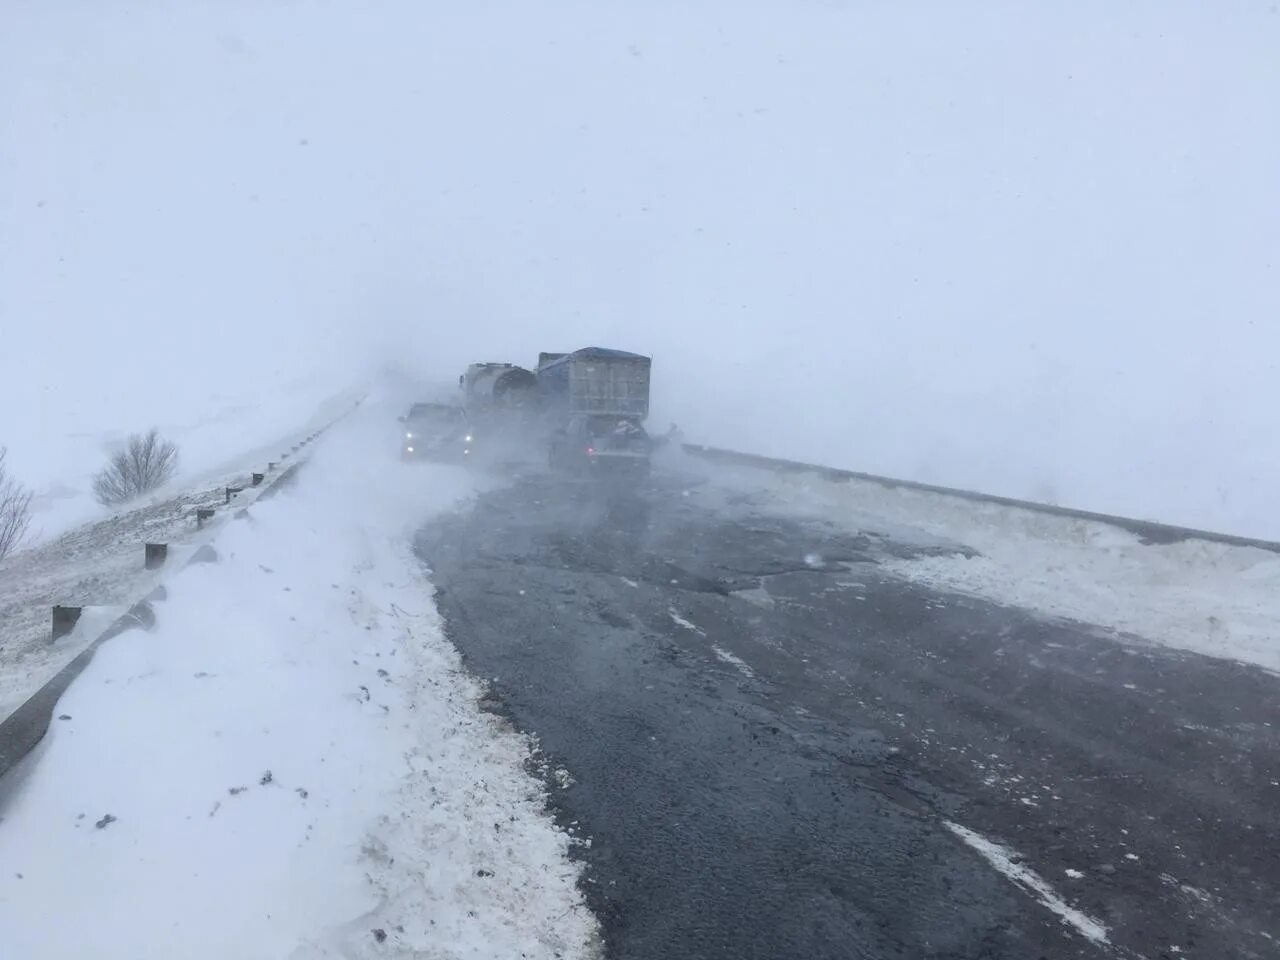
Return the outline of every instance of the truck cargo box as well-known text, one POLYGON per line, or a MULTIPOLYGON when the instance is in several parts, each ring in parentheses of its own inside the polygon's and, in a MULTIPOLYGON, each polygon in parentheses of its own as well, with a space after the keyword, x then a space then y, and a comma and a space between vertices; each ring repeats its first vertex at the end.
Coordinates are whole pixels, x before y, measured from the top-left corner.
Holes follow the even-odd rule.
POLYGON ((544 405, 553 412, 571 415, 614 416, 643 420, 649 412, 650 357, 606 348, 593 347, 579 350, 550 360, 538 367, 537 378, 544 405))

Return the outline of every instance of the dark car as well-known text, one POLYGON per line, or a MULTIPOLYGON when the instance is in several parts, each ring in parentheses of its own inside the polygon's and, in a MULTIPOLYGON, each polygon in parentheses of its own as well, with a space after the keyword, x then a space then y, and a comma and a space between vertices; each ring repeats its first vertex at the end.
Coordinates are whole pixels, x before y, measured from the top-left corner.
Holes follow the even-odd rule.
POLYGON ((462 408, 445 404, 429 403, 415 403, 407 414, 399 419, 404 428, 401 446, 404 459, 428 459, 450 461, 468 460, 473 452, 475 436, 466 413, 462 408))
POLYGON ((648 475, 650 467, 650 438, 640 423, 632 419, 602 416, 575 416, 551 437, 550 462, 553 469, 581 475, 600 475, 640 477, 648 475))

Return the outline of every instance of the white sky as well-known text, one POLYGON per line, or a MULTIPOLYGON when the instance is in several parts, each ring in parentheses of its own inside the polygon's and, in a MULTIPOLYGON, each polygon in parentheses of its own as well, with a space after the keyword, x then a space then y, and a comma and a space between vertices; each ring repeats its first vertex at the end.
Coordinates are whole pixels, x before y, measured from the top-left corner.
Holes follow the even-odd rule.
POLYGON ((740 448, 1166 520, 1280 538, 1277 351, 1280 334, 1280 13, 1266 3, 960 4, 667 2, 383 3, 119 3, 0 1, 0 326, 7 370, 0 386, 0 442, 11 445, 11 467, 44 483, 97 433, 200 418, 213 408, 268 402, 279 385, 346 384, 387 363, 448 377, 476 358, 532 363, 537 351, 601 343, 655 355, 655 424, 740 448))

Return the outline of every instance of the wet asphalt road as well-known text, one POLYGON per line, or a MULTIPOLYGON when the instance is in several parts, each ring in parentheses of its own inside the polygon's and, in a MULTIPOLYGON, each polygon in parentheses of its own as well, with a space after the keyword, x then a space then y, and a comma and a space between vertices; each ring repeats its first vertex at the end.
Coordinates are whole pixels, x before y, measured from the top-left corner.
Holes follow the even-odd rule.
POLYGON ((544 753, 574 781, 553 791, 557 817, 584 838, 588 901, 602 922, 608 956, 622 958, 835 958, 1280 957, 1280 681, 1258 670, 1175 652, 1121 646, 1093 629, 914 585, 879 571, 880 558, 963 547, 782 516, 765 497, 728 493, 712 473, 699 477, 667 473, 633 496, 535 474, 483 495, 467 512, 438 520, 419 533, 417 551, 431 565, 449 635, 513 724, 538 736, 544 753), (948 822, 1015 850, 1061 901, 1107 927, 1106 942, 1091 941, 961 840, 948 822))

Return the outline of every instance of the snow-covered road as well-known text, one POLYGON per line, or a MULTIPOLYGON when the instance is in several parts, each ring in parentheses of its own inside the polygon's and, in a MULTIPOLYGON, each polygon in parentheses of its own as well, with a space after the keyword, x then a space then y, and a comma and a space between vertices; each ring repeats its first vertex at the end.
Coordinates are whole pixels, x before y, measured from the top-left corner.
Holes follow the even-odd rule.
POLYGON ((1040 615, 1091 624, 1119 641, 1140 646, 1152 644, 1258 666, 1280 674, 1280 555, 1261 548, 1192 538, 1168 544, 1145 543, 1135 534, 1104 522, 1055 515, 998 503, 980 502, 858 479, 834 483, 814 473, 780 473, 749 467, 736 467, 726 475, 744 493, 789 515, 829 520, 849 529, 870 531, 885 537, 914 540, 924 537, 963 548, 885 561, 884 568, 929 587, 951 590, 1030 610, 1040 615))
POLYGON ((394 459, 393 413, 375 402, 335 430, 288 493, 255 506, 248 521, 228 526, 216 540, 220 563, 189 568, 171 579, 156 630, 130 632, 107 643, 60 703, 50 736, 10 781, 0 802, 0 933, 5 957, 196 958, 416 956, 583 957, 595 951, 596 924, 580 900, 568 838, 544 812, 544 786, 525 771, 532 744, 477 706, 484 690, 466 674, 442 633, 425 574, 407 547, 406 526, 472 495, 473 478, 446 468, 403 469, 394 459))

